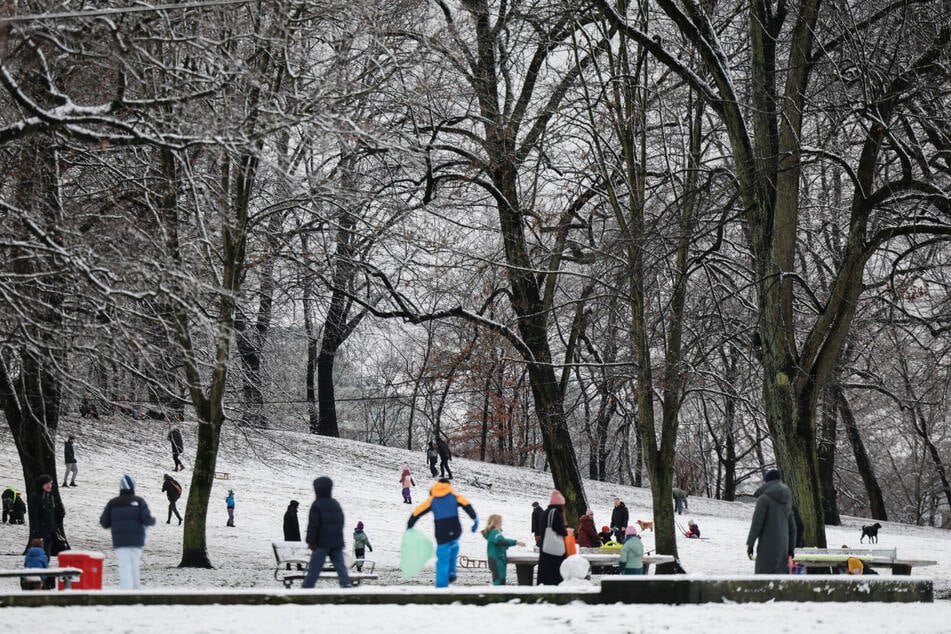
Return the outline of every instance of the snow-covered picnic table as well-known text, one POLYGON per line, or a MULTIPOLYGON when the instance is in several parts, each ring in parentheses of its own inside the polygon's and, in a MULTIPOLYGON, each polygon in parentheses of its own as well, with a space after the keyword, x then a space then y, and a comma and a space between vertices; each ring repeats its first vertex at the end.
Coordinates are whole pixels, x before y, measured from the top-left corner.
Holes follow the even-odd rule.
MULTIPOLYGON (((510 551, 508 555, 508 563, 514 564, 519 585, 533 585, 534 568, 538 562, 538 553, 525 551, 510 551)), ((616 553, 584 552, 579 550, 579 554, 591 564, 592 568, 601 569, 618 566, 620 555, 616 553)), ((673 555, 655 554, 643 556, 644 574, 648 573, 650 565, 672 563, 674 559, 673 555)))

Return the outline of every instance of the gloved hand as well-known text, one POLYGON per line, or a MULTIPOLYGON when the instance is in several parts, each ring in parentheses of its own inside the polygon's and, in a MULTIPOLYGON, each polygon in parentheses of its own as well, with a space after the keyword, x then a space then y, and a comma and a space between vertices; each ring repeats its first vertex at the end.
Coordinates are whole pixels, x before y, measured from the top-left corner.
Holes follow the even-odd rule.
POLYGON ((747 553, 748 555, 748 557, 751 561, 753 558, 753 551, 752 547, 748 547, 747 553))
POLYGON ((475 533, 478 529, 479 525, 479 519, 475 518, 472 525, 471 532, 475 533))

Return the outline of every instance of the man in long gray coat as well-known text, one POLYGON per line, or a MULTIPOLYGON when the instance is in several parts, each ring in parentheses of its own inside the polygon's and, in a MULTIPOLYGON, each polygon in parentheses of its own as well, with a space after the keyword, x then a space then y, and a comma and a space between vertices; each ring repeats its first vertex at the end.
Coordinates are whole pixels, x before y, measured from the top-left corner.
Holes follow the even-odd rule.
POLYGON ((790 489, 781 482, 779 470, 771 469, 764 475, 764 483, 757 492, 757 500, 747 540, 748 557, 753 558, 754 545, 758 541, 756 551, 755 574, 788 574, 788 557, 792 555, 796 544, 796 528, 792 509, 790 489))

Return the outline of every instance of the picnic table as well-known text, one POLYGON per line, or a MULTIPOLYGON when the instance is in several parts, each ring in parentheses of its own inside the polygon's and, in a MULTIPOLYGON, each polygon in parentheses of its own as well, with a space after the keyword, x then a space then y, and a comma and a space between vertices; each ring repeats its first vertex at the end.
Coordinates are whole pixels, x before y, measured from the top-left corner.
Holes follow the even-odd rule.
POLYGON ((866 568, 885 568, 890 569, 893 575, 900 575, 909 576, 914 567, 938 565, 936 560, 925 560, 899 559, 897 555, 897 549, 864 549, 842 548, 810 548, 796 548, 793 559, 795 563, 803 565, 806 569, 807 574, 835 574, 846 569, 848 559, 854 557, 860 559, 866 568))
MULTIPOLYGON (((534 569, 538 562, 538 552, 518 551, 514 552, 510 551, 508 555, 508 563, 515 565, 518 585, 534 585, 534 569)), ((592 565, 592 570, 611 571, 607 574, 616 573, 620 555, 615 553, 585 552, 579 550, 578 554, 585 558, 592 565)), ((644 574, 648 574, 650 565, 672 563, 674 559, 673 555, 655 554, 643 556, 644 574)))
POLYGON ((0 569, 0 578, 5 578, 16 577, 20 578, 33 577, 52 577, 63 580, 64 589, 71 589, 73 581, 78 581, 84 571, 80 568, 70 567, 52 567, 50 568, 31 568, 9 569, 0 569))

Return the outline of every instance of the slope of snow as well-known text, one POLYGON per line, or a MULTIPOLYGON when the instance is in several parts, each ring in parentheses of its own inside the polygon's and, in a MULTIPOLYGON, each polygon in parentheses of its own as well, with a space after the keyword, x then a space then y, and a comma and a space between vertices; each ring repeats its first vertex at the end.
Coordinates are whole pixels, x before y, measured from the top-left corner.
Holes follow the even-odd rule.
MULTIPOLYGON (((344 507, 349 532, 358 520, 364 522, 382 586, 432 586, 433 564, 412 580, 402 581, 398 568, 400 539, 412 507, 401 502, 399 467, 408 462, 418 485, 413 491, 414 504, 424 499, 431 481, 423 453, 285 431, 242 431, 227 427, 222 437, 217 471, 230 473, 229 480, 216 480, 208 516, 208 548, 214 569, 179 569, 182 528, 165 522, 167 503, 161 489, 163 473, 170 472, 171 458, 165 424, 120 418, 100 421, 65 421, 56 444, 59 455, 67 433, 77 434, 78 486, 63 489, 68 537, 73 548, 106 553, 104 587, 117 588, 117 576, 108 533, 97 522, 107 500, 116 495, 120 476, 130 474, 159 522, 149 533, 141 566, 144 589, 277 589, 271 541, 282 539, 282 517, 290 499, 301 501, 300 526, 305 531, 314 478, 325 474, 335 480, 334 494, 344 507), (227 527, 224 499, 229 489, 236 491, 236 527, 227 527)), ((184 607, 169 607, 64 608, 6 609, 0 632, 47 626, 54 617, 57 631, 155 631, 173 625, 177 632, 221 632, 271 630, 277 617, 283 630, 306 629, 319 609, 319 623, 330 631, 408 630, 430 632, 492 630, 632 632, 653 630, 759 632, 766 626, 775 631, 896 631, 945 632, 951 619, 951 602, 942 599, 933 604, 802 604, 789 603, 683 606, 532 606, 513 603, 490 606, 378 606, 184 607)), ((454 486, 470 500, 483 521, 491 512, 503 515, 505 534, 530 543, 530 502, 546 504, 551 491, 550 473, 453 459, 454 486), (491 489, 479 488, 475 483, 492 483, 491 489)), ((689 575, 750 575, 753 566, 744 553, 752 505, 691 497, 689 515, 700 524, 705 540, 679 540, 680 558, 689 575)), ((881 548, 897 548, 901 559, 937 559, 939 566, 915 569, 913 575, 934 578, 936 595, 946 597, 951 589, 951 537, 946 531, 885 522, 879 534, 881 548)), ((632 520, 652 518, 649 490, 588 481, 585 488, 598 526, 608 523, 614 494, 626 501, 632 520)), ((1 525, 0 568, 20 568, 28 527, 1 525)), ((7 428, 0 429, 0 486, 23 487, 20 465, 7 428)), ((859 546, 860 526, 870 520, 845 516, 843 526, 827 528, 829 546, 859 546)), ((484 539, 467 531, 461 540, 460 554, 484 559, 484 539)), ((458 585, 487 586, 491 578, 485 570, 461 570, 458 585)), ((186 422, 180 426, 186 438, 186 465, 193 455, 196 425, 186 422)), ((0 579, 2 592, 19 592, 16 579, 0 579)), ((190 470, 177 474, 188 494, 190 470)), ((653 550, 654 534, 645 532, 645 550, 653 550)), ((429 534, 433 525, 428 516, 417 525, 429 534)), ((333 581, 322 581, 317 592, 334 589, 333 581)), ((471 524, 461 513, 465 528, 471 524)))

